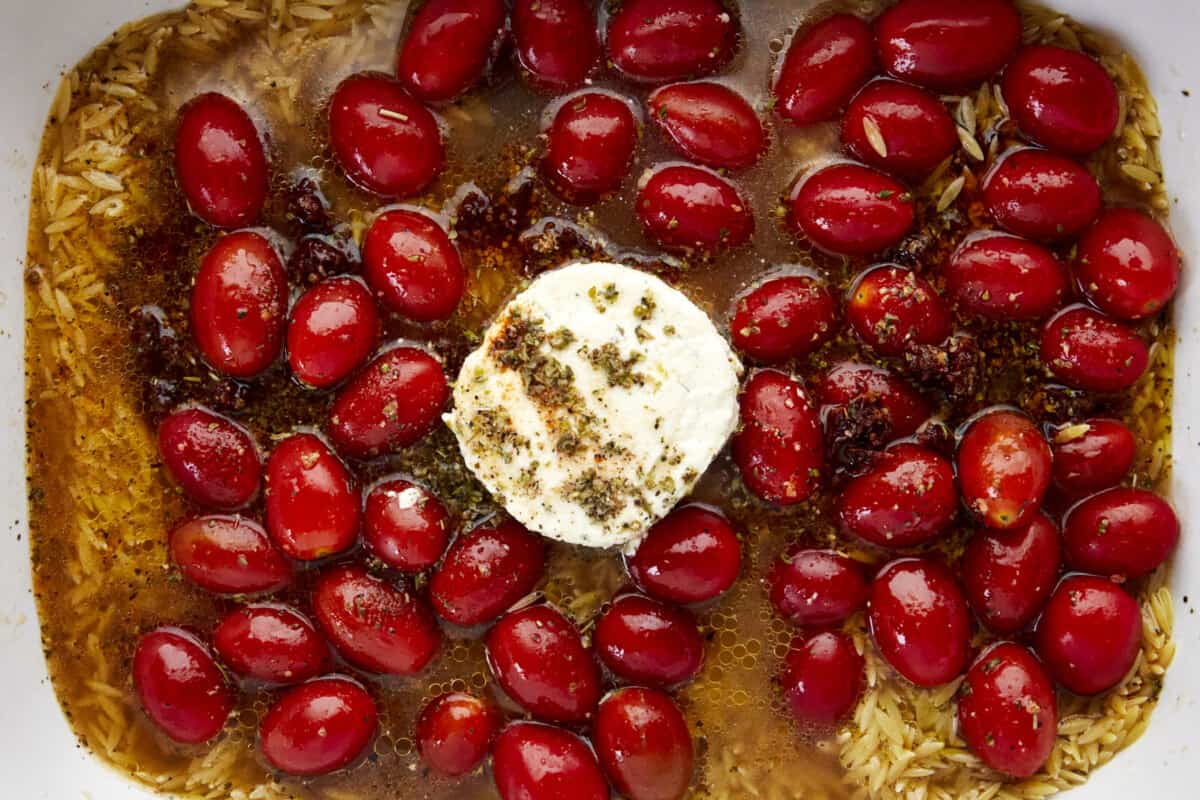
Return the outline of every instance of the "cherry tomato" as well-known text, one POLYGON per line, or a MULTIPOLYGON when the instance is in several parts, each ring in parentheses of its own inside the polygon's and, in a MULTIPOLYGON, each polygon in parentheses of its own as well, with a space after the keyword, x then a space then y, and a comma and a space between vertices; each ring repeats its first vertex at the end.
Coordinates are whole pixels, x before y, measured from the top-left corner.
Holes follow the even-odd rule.
POLYGON ((568 200, 583 204, 591 203, 617 190, 629 172, 639 135, 639 125, 628 103, 617 95, 599 91, 586 91, 566 97, 555 114, 547 132, 547 150, 540 164, 542 174, 555 189, 568 200))
POLYGON ((695 604, 713 599, 732 586, 741 570, 741 546, 733 526, 723 515, 703 505, 689 504, 677 508, 653 525, 627 563, 630 574, 644 591, 661 600, 682 604, 695 604))
POLYGON ((869 617, 873 637, 882 657, 905 678, 919 686, 932 687, 948 682, 964 671, 969 654, 970 620, 967 604, 952 574, 943 565, 923 559, 910 558, 892 562, 880 571, 871 585, 869 617))
POLYGON ((1112 419, 1092 418, 1082 423, 1068 424, 1059 428, 1052 438, 1054 483, 1069 495, 1079 497, 1118 485, 1128 474, 1136 457, 1137 443, 1133 432, 1121 422, 1112 419))
POLYGON ((1002 83, 1002 92, 1013 119, 1022 132, 1034 141, 1051 149, 1070 155, 1083 156, 1097 150, 1113 135, 1119 120, 1118 93, 1114 82, 1096 60, 1086 54, 1051 45, 1033 45, 1022 49, 1005 71, 1002 83))
POLYGON ((1092 496, 1070 508, 1063 521, 1063 542, 1067 563, 1074 568, 1100 575, 1133 579, 1148 574, 1165 562, 1178 543, 1180 532, 1179 520, 1169 504, 1154 493, 1143 489, 1115 487, 1092 496))
POLYGON ((751 492, 769 503, 787 505, 803 502, 816 490, 824 463, 823 439, 818 414, 804 389, 788 375, 774 370, 763 370, 754 374, 744 386, 740 399, 740 428, 733 438, 733 455, 743 481, 751 492))
POLYGON ((943 267, 948 292, 961 308, 986 319, 1001 321, 1015 320, 1026 321, 1044 319, 1060 307, 1069 288, 1070 280, 1065 266, 1048 250, 1030 241, 1008 234, 990 233, 970 234, 954 252, 943 267))
POLYGON ((566 796, 576 800, 610 800, 609 788, 595 755, 586 742, 578 736, 565 730, 536 722, 513 722, 505 728, 493 746, 493 775, 501 800, 560 800, 566 796))
POLYGON ((1063 579, 1054 590, 1038 623, 1035 635, 1036 650, 1052 677, 1066 689, 1080 695, 1095 695, 1112 688, 1126 675, 1136 660, 1142 641, 1142 617, 1136 600, 1120 587, 1106 579, 1087 575, 1072 575, 1063 579))
POLYGON ((1037 617, 1053 590, 1057 580, 1061 563, 1061 547, 1058 527, 1040 510, 1026 526, 1001 531, 984 529, 976 532, 968 542, 961 563, 960 570, 966 596, 979 620, 990 630, 1003 635, 1013 634, 1023 629, 1037 617))
POLYGON ((886 370, 876 366, 844 360, 832 366, 821 378, 815 389, 815 395, 820 402, 822 419, 827 423, 831 414, 855 414, 862 405, 877 406, 885 412, 890 429, 887 438, 894 439, 911 435, 931 416, 932 410, 929 404, 914 387, 886 370))
POLYGON ((376 705, 370 696, 357 682, 342 676, 328 676, 292 688, 281 696, 262 719, 259 731, 259 747, 268 764, 281 772, 304 777, 322 775, 347 767, 365 752, 375 735, 378 725, 376 705))
POLYGON ((415 740, 422 762, 438 773, 454 777, 467 774, 475 769, 486 757, 493 742, 499 732, 503 719, 498 709, 470 694, 454 692, 442 694, 430 701, 423 709, 417 721, 415 740))
POLYGON ((150 720, 172 740, 184 744, 199 744, 210 740, 220 732, 233 708, 235 698, 214 658, 206 646, 192 632, 176 627, 159 627, 139 637, 133 657, 132 670, 134 686, 140 702, 150 720))
POLYGON ((238 608, 223 617, 213 632, 214 648, 224 663, 239 674, 257 680, 278 684, 298 683, 317 677, 329 663, 329 652, 326 644, 310 620, 298 611, 286 605, 263 603, 238 608))
POLYGON ((649 96, 647 103, 652 120, 679 154, 691 160, 714 168, 741 169, 754 164, 766 149, 766 135, 757 114, 742 95, 721 84, 710 82, 675 83, 658 89, 649 96))
POLYGON ((1000 71, 1013 57, 1022 40, 1023 26, 1020 14, 1011 0, 975 0, 965 3, 948 0, 902 0, 881 14, 875 24, 880 62, 889 73, 898 78, 941 91, 950 91, 971 88, 1000 71))
POLYGON ((1087 169, 1069 158, 1037 149, 1021 148, 1005 154, 986 175, 983 184, 983 201, 991 215, 1002 228, 1015 234, 1041 241, 1055 242, 1075 237, 1095 219, 1101 208, 1101 191, 1098 183, 1087 169))
POLYGON ((1040 356, 1043 363, 1056 376, 1073 387, 1096 392, 1120 392, 1132 386, 1144 373, 1149 361, 1149 348, 1130 327, 1081 305, 1075 305, 1064 309, 1046 322, 1041 335, 1040 356))
POLYGON ((254 442, 249 433, 231 420, 203 408, 186 408, 170 414, 160 423, 158 431, 158 448, 163 464, 173 479, 190 498, 203 505, 223 510, 235 510, 248 504, 258 493, 261 471, 260 457, 254 442))
POLYGON ((738 299, 730 325, 731 338, 735 347, 742 353, 763 363, 775 363, 805 356, 817 350, 837 333, 837 302, 825 283, 809 275, 797 274, 772 278, 754 287, 738 299))
POLYGON ((541 578, 545 562, 545 541, 513 521, 504 521, 497 524, 483 525, 460 537, 453 543, 440 568, 435 571, 430 582, 430 594, 433 607, 441 618, 458 625, 471 626, 490 621, 531 592, 541 578))
POLYGON ((209 515, 190 519, 173 528, 169 537, 169 548, 172 559, 187 580, 208 591, 221 594, 256 594, 276 591, 291 582, 292 568, 271 543, 265 530, 254 521, 240 516, 209 515))
POLYGON ((801 626, 823 626, 841 623, 865 604, 867 597, 867 582, 862 567, 856 562, 842 554, 827 550, 804 549, 797 544, 787 549, 771 567, 766 578, 771 602, 776 610, 795 624, 801 626))
POLYGON ((389 566, 404 572, 421 572, 433 566, 444 552, 449 538, 450 518, 445 506, 427 489, 400 478, 391 478, 375 485, 366 496, 364 512, 364 542, 374 555, 389 566))
POLYGON ((586 0, 514 0, 512 8, 512 30, 516 54, 523 73, 535 87, 544 92, 554 93, 572 90, 583 84, 598 62, 601 53, 592 9, 586 0))
POLYGON ((958 494, 955 487, 953 467, 948 460, 928 449, 908 443, 899 443, 880 454, 868 472, 852 480, 844 488, 837 502, 838 520, 846 532, 884 548, 910 547, 930 541, 947 530, 952 523, 958 506, 958 494))
POLYGON ((881 264, 871 268, 859 276, 849 293, 846 310, 847 320, 861 339, 882 355, 899 356, 914 345, 932 345, 942 343, 951 332, 952 316, 944 301, 929 282, 908 269, 893 264, 881 264))
POLYGON ((592 736, 600 763, 619 793, 630 800, 680 800, 687 791, 693 774, 694 756, 691 736, 683 714, 668 695, 656 689, 633 687, 619 689, 608 695, 600 705, 596 715, 592 736))
POLYGON ((1051 477, 1052 454, 1046 439, 1029 418, 1016 411, 997 409, 978 416, 968 426, 959 443, 957 454, 958 475, 964 502, 989 527, 1002 530, 1022 527, 1030 522, 1040 506, 1051 477))
POLYGON ((802 724, 829 724, 847 716, 854 708, 862 689, 864 668, 864 660, 847 634, 840 631, 826 631, 807 636, 798 636, 792 641, 784 662, 784 670, 780 678, 784 696, 793 715, 802 724))
POLYGON ((500 49, 506 33, 507 8, 503 0, 428 0, 417 8, 399 50, 396 73, 401 82, 418 98, 426 102, 443 102, 453 100, 467 91, 483 77, 500 49))
POLYGON ((287 331, 288 362, 294 376, 303 384, 318 389, 325 389, 337 384, 361 366, 375 349, 378 343, 380 328, 379 314, 369 291, 358 279, 350 277, 333 277, 315 285, 301 296, 292 309, 287 331))
POLYGON ((788 224, 797 235, 805 237, 820 249, 836 255, 867 256, 897 244, 912 229, 914 214, 911 194, 899 183, 890 177, 871 168, 852 163, 838 163, 818 170, 802 181, 793 192, 788 209, 788 224))
POLYGON ((940 100, 921 89, 898 81, 878 80, 867 84, 852 100, 842 121, 841 142, 855 158, 878 169, 910 179, 922 180, 961 146, 955 124, 945 106, 940 100))
POLYGON ((360 494, 346 469, 324 442, 312 434, 297 434, 279 443, 272 452, 267 462, 266 525, 273 541, 286 555, 299 560, 315 560, 347 550, 356 543, 361 517, 360 494))
POLYGON ((718 70, 730 60, 736 46, 739 26, 736 20, 718 0, 625 0, 609 18, 605 40, 609 60, 625 76, 637 81, 662 82, 710 74, 718 70))
POLYGON ((1100 309, 1116 317, 1127 320, 1143 319, 1161 311, 1175 294, 1180 276, 1180 253, 1161 223, 1138 211, 1126 208, 1106 209, 1080 239, 1073 267, 1081 289, 1100 309))
POLYGON ((852 14, 835 14, 795 34, 791 41, 773 87, 776 111, 785 119, 797 125, 806 125, 834 118, 875 71, 876 65, 872 32, 868 24, 852 14))
POLYGON ((618 677, 629 682, 662 687, 678 685, 691 679, 699 672, 704 660, 704 642, 694 616, 686 610, 638 594, 626 594, 616 599, 601 615, 594 632, 595 649, 602 662, 618 677))
POLYGON ((378 216, 368 230, 363 244, 363 271, 368 284, 386 308, 416 322, 426 322, 448 318, 454 313, 464 293, 466 274, 456 247, 438 222, 422 212, 406 209, 393 209, 378 216))
POLYGON ((710 253, 738 246, 749 239, 754 229, 754 220, 747 202, 736 187, 714 172, 692 165, 671 165, 655 169, 640 187, 636 202, 638 216, 647 235, 663 247, 673 251, 710 253))
POLYGON ((175 139, 175 173, 191 211, 208 223, 221 228, 235 228, 250 225, 259 217, 266 198, 268 183, 268 167, 262 139, 250 116, 233 100, 221 94, 210 92, 195 97, 180 107, 175 139))

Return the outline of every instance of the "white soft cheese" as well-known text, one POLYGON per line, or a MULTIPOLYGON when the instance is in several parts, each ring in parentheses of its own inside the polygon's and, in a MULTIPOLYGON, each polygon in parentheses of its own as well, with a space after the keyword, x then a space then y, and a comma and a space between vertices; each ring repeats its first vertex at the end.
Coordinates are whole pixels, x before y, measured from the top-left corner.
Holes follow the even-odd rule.
POLYGON ((467 357, 454 386, 454 409, 445 416, 473 473, 519 522, 549 538, 595 547, 621 546, 631 551, 649 527, 688 493, 733 432, 738 415, 737 394, 742 366, 708 316, 680 292, 650 274, 609 262, 570 265, 541 275, 502 310, 488 330, 481 346, 467 357))

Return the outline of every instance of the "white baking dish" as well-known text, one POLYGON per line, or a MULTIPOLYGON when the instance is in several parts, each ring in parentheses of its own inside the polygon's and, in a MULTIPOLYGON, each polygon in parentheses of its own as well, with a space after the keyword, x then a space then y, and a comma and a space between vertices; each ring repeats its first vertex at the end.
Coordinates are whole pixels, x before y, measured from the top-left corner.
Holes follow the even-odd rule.
MULTIPOLYGON (((0 409, 0 601, 0 798, 27 800, 115 800, 150 796, 81 750, 58 709, 45 669, 30 584, 24 475, 23 274, 30 178, 45 115, 61 74, 123 22, 177 5, 179 0, 0 0, 5 15, 0 30, 0 93, 5 109, 0 121, 0 331, 0 409)), ((1174 500, 1184 524, 1184 541, 1176 557, 1173 576, 1178 652, 1147 734, 1071 795, 1072 800, 1200 798, 1200 688, 1200 617, 1192 613, 1200 598, 1200 529, 1191 522, 1200 511, 1200 388, 1192 374, 1193 363, 1200 367, 1200 283, 1192 275, 1200 263, 1200 53, 1193 5, 1183 0, 1059 0, 1054 5, 1090 24, 1116 32, 1140 60, 1159 102, 1165 134, 1161 143, 1172 207, 1172 227, 1186 257, 1184 281, 1176 309, 1181 340, 1176 359, 1174 500)))

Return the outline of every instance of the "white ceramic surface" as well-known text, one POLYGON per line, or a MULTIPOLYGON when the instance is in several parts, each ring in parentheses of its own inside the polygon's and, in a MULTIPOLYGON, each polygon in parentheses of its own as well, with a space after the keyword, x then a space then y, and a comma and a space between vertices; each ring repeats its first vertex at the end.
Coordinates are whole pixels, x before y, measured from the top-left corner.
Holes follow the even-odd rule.
MULTIPOLYGON (((120 800, 150 796, 80 750, 60 713, 45 672, 29 575, 24 471, 23 316, 22 287, 30 178, 44 117, 61 73, 124 21, 179 5, 171 0, 0 0, 5 19, 0 32, 0 253, 0 387, 0 459, 0 798, 27 800, 120 800)), ((1200 727, 1200 618, 1191 612, 1200 602, 1200 527, 1192 522, 1200 511, 1200 392, 1191 369, 1200 366, 1200 283, 1191 276, 1200 265, 1200 59, 1194 5, 1186 0, 1058 0, 1056 6, 1091 24, 1117 33, 1140 59, 1158 99, 1165 132, 1161 145, 1173 200, 1172 226, 1188 262, 1177 310, 1181 340, 1177 357, 1174 500, 1184 522, 1184 538, 1174 566, 1178 652, 1147 734, 1071 795, 1072 800, 1176 799, 1200 797, 1200 727), (1190 606, 1180 601, 1191 592, 1190 606)))

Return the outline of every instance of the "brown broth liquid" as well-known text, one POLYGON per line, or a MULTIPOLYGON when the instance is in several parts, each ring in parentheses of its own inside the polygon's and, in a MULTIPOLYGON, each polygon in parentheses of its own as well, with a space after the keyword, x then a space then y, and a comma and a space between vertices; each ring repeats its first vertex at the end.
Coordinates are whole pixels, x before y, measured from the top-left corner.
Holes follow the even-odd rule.
MULTIPOLYGON (((170 47, 146 92, 156 105, 137 142, 151 166, 145 218, 121 221, 111 239, 125 265, 108 280, 116 302, 113 323, 126 332, 139 307, 159 306, 185 345, 181 397, 215 384, 190 346, 186 321, 188 289, 201 256, 217 234, 188 214, 170 173, 174 113, 187 98, 212 89, 240 99, 268 133, 275 184, 263 224, 293 238, 299 231, 287 214, 286 193, 293 168, 316 172, 342 232, 358 236, 381 202, 349 185, 328 155, 324 125, 326 100, 340 79, 362 69, 390 70, 401 29, 397 28, 346 53, 339 34, 308 45, 290 113, 256 104, 262 70, 230 68, 268 58, 262 24, 250 24, 217 59, 170 47)), ((769 509, 746 494, 724 454, 703 478, 694 498, 719 506, 744 529, 744 574, 732 591, 698 614, 709 641, 704 672, 678 694, 698 746, 694 797, 744 797, 729 764, 804 797, 844 797, 831 731, 800 731, 785 712, 773 682, 794 629, 771 612, 761 577, 789 541, 838 546, 870 563, 883 563, 887 555, 840 539, 829 512, 830 492, 789 510, 769 509)), ((874 16, 878 3, 746 2, 741 3, 742 45, 733 63, 717 79, 746 95, 771 127, 771 149, 757 165, 731 177, 750 200, 757 227, 751 246, 661 273, 724 325, 738 292, 770 272, 797 266, 815 269, 842 291, 867 262, 831 258, 815 252, 783 230, 780 205, 796 174, 837 154, 835 123, 799 129, 776 125, 766 106, 771 71, 796 25, 834 8, 874 16)), ((366 765, 305 782, 278 778, 298 798, 487 798, 496 796, 487 770, 453 782, 428 775, 417 758, 411 737, 415 716, 428 698, 450 689, 493 693, 477 632, 449 631, 441 654, 426 673, 413 679, 366 677, 381 705, 381 732, 366 765)), ((447 169, 426 196, 409 201, 453 213, 453 196, 469 181, 492 198, 536 161, 547 98, 530 91, 505 62, 493 83, 440 113, 446 125, 447 169)), ((112 587, 113 623, 98 646, 123 676, 138 633, 161 623, 186 624, 206 632, 232 604, 182 582, 165 563, 163 540, 171 523, 193 510, 162 478, 162 529, 147 532, 139 583, 112 587)), ((531 273, 523 248, 510 231, 499 240, 482 243, 460 233, 459 243, 470 274, 469 294, 452 321, 424 327, 389 319, 387 336, 422 341, 443 356, 452 376, 476 333, 531 273)), ((1032 326, 986 325, 962 319, 989 352, 983 387, 974 398, 940 409, 951 427, 986 405, 1003 402, 1021 406, 1041 420, 1058 421, 1085 409, 1125 415, 1124 400, 1097 409, 1046 391, 1032 326)), ((91 690, 81 642, 69 633, 71 579, 56 567, 70 546, 55 533, 77 511, 71 503, 50 501, 33 505, 35 570, 49 662, 67 715, 100 713, 78 701, 91 690)), ((552 216, 578 223, 605 239, 615 257, 656 261, 660 256, 638 227, 632 209, 638 174, 654 164, 678 159, 647 126, 632 174, 618 194, 588 209, 568 206, 537 184, 529 222, 552 216)), ((463 529, 496 510, 462 465, 452 435, 441 429, 415 448, 356 470, 363 485, 387 473, 405 473, 427 483, 446 501, 463 529)), ((542 592, 585 628, 626 578, 619 555, 554 544, 542 592)), ((279 366, 241 392, 230 413, 253 430, 264 448, 297 427, 322 425, 331 397, 300 389, 279 366)), ((953 164, 915 191, 920 228, 896 255, 934 277, 937 263, 981 214, 972 179, 946 214, 933 208, 944 187, 970 163, 960 151, 953 164)), ((273 695, 247 685, 226 736, 244 744, 228 774, 231 786, 251 787, 271 777, 254 746, 256 725, 273 695)), ((138 397, 149 430, 160 412, 146 387, 154 369, 120 336, 96 361, 100 376, 138 397)), ((172 746, 136 711, 133 760, 148 774, 178 774, 200 750, 172 746)), ((54 440, 54 419, 39 416, 36 404, 31 409, 32 480, 51 498, 66 491, 53 477, 69 445, 54 440)), ((792 369, 805 380, 846 355, 873 360, 846 335, 792 369)), ((605 73, 594 82, 643 104, 648 92, 605 73)), ((953 559, 966 532, 966 521, 938 550, 953 559)), ((283 598, 306 608, 307 573, 283 598)), ((135 707, 131 683, 124 677, 122 704, 135 707)), ((1105 180, 1109 200, 1132 198, 1105 180)))

